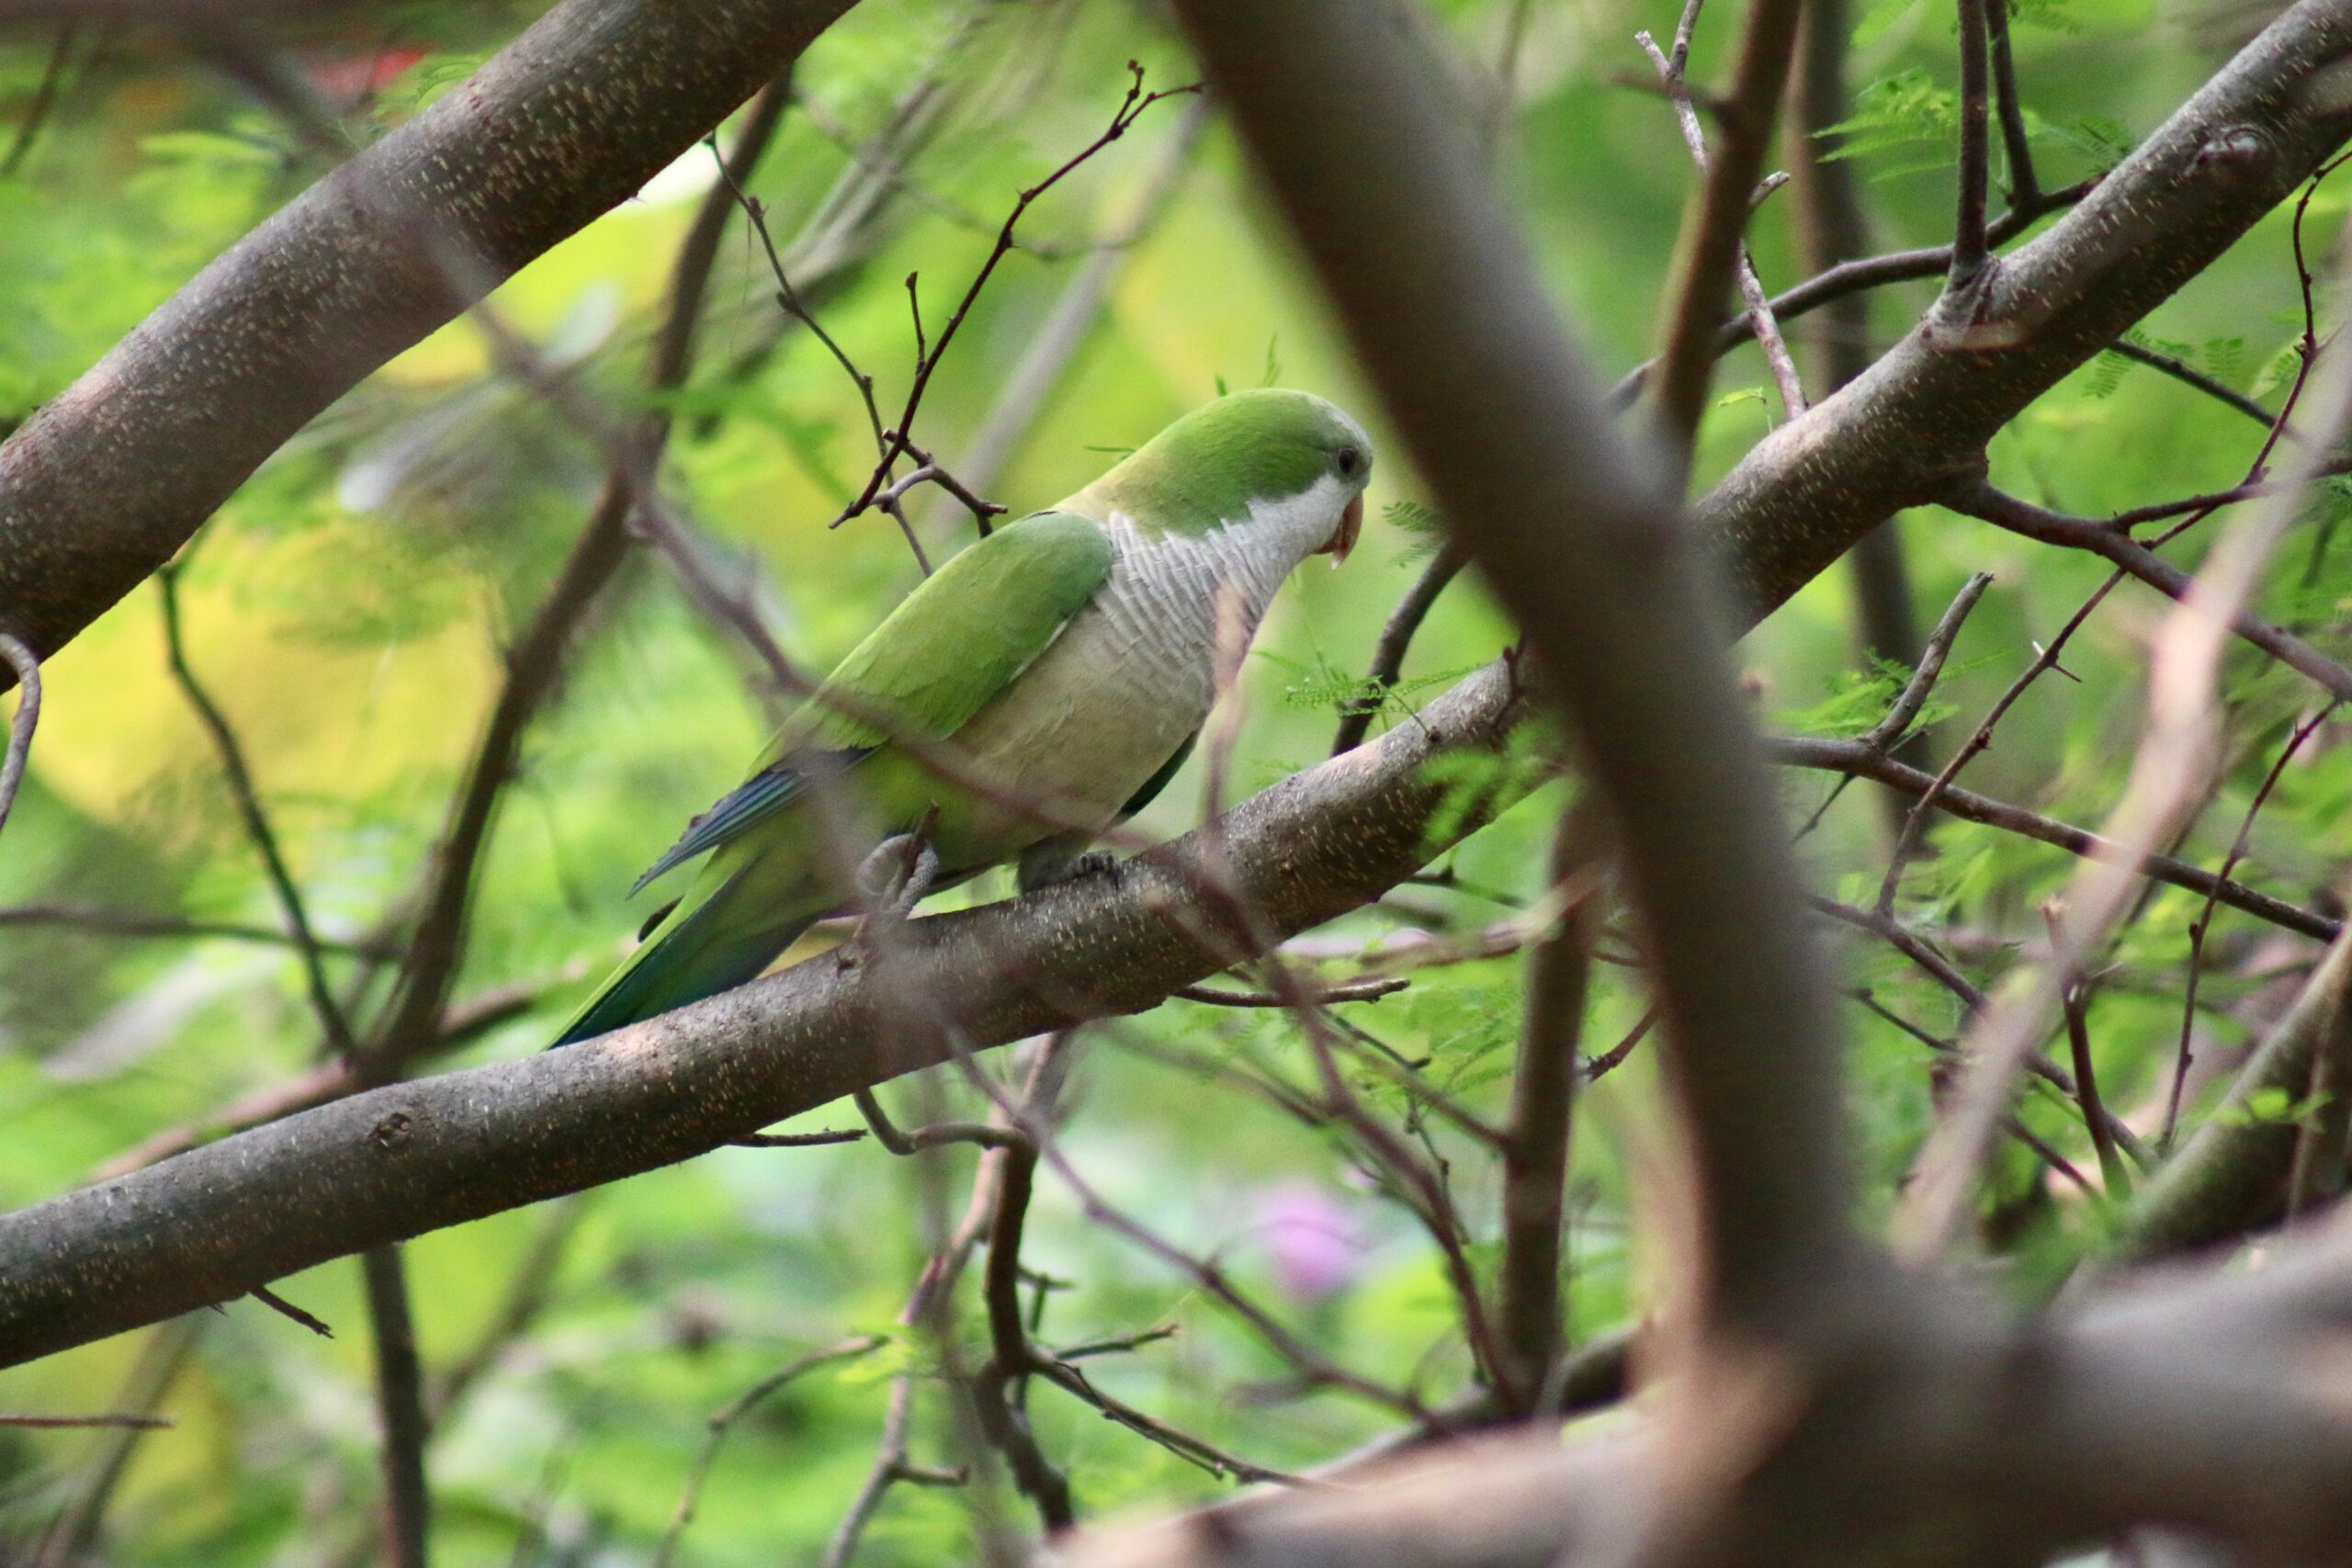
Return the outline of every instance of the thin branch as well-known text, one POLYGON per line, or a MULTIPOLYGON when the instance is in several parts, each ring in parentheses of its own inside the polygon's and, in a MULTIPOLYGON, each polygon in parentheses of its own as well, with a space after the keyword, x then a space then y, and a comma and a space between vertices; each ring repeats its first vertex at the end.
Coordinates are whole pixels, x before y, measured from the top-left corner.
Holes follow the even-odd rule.
MULTIPOLYGON (((2189 592, 2192 576, 2163 559, 2112 523, 2056 513, 2030 503, 1980 482, 1955 491, 1944 500, 1949 508, 2037 541, 2094 553, 2177 604, 2189 592)), ((2247 608, 2240 610, 2231 625, 2237 636, 2318 684, 2336 701, 2352 700, 2352 670, 2247 608)))
MULTIPOLYGON (((189 918, 92 905, 51 903, 0 907, 0 927, 54 925, 103 935, 136 939, 189 940, 223 940, 268 945, 299 946, 298 939, 285 930, 227 920, 189 918)), ((322 953, 380 962, 398 955, 398 945, 379 939, 342 939, 313 935, 322 953)))
MULTIPOLYGON (((1524 1023, 1514 1070, 1510 1130, 1502 1144, 1502 1257, 1498 1271, 1498 1335, 1502 1361, 1499 1391, 1512 1412, 1530 1415, 1541 1408, 1561 1351, 1563 1332, 1560 1273, 1565 1188, 1589 967, 1582 922, 1590 919, 1589 902, 1572 913, 1529 958, 1524 1023)), ((1553 867, 1555 883, 1568 881, 1584 858, 1572 840, 1571 818, 1564 818, 1557 829, 1553 867)))
POLYGON ((1146 92, 1143 67, 1130 61, 1131 85, 1104 131, 1038 182, 1022 190, 1000 231, 994 245, 926 354, 922 355, 894 427, 881 433, 882 453, 869 479, 857 497, 831 522, 835 527, 872 509, 889 479, 895 458, 908 453, 915 421, 933 375, 985 287, 1006 254, 1014 248, 1016 226, 1034 202, 1112 143, 1121 139, 1142 114, 1165 98, 1199 93, 1198 85, 1146 92))
POLYGON ((723 1442, 737 1423, 768 1399, 809 1372, 829 1365, 864 1357, 890 1342, 884 1335, 865 1335, 847 1338, 798 1356, 762 1378, 709 1416, 702 1444, 689 1469, 677 1507, 652 1560, 653 1568, 670 1568, 684 1534, 694 1517, 705 1483, 723 1442))
POLYGON ((381 1429, 379 1461, 386 1487, 384 1516, 386 1559, 391 1568, 428 1568, 431 1500, 426 1480, 424 1450, 429 1428, 424 1404, 422 1364, 418 1354, 401 1250, 397 1245, 370 1248, 362 1255, 362 1270, 372 1330, 377 1404, 381 1429))
POLYGON ((16 177, 56 106, 66 65, 83 25, 78 20, 67 22, 58 32, 33 96, 4 157, 0 155, 0 180, 16 177))
MULTIPOLYGON (((2192 1055, 2193 1027, 2205 943, 2219 901, 2211 891, 2189 930, 2189 946, 2183 998, 2183 1016, 2158 1146, 2168 1152, 2173 1145, 2192 1055)), ((2218 874, 2217 884, 2227 880, 2249 848, 2257 818, 2297 753, 2338 706, 2332 701, 2309 718, 2294 727, 2249 803, 2218 874)))
POLYGON ((2090 830, 1952 784, 1938 787, 1939 778, 1849 740, 1778 738, 1767 741, 1768 754, 1782 763, 1870 779, 1923 801, 1933 795, 1933 809, 1962 819, 2011 832, 2086 858, 2106 858, 2120 863, 2132 863, 2150 879, 2215 897, 2219 902, 2287 931, 2323 941, 2332 940, 2341 927, 2333 918, 2284 901, 2166 854, 2152 853, 2132 862, 2122 846, 2090 830))
MULTIPOLYGON (((1669 304, 1655 389, 1661 424, 1681 468, 1703 413, 1715 353, 1713 342, 1733 287, 1752 193, 1763 171, 1774 118, 1785 89, 1800 9, 1790 0, 1761 0, 1751 8, 1731 91, 1718 107, 1722 138, 1701 197, 1690 211, 1668 297, 1669 304)), ((1686 8, 1677 47, 1696 19, 1696 1, 1686 8)))
POLYGON ((288 934, 300 956, 312 1010, 325 1036, 337 1055, 355 1056, 357 1043, 325 976, 321 949, 300 894, 288 869, 277 837, 262 805, 241 744, 222 712, 189 666, 183 643, 177 588, 180 567, 169 566, 156 571, 168 667, 212 741, 233 803, 277 898, 288 934))
MULTIPOLYGON (((2086 980, 2079 969, 2062 977, 2061 998, 2076 1089, 2075 1098, 2109 1197, 2127 1198, 2131 1190, 2130 1177, 2109 1129, 2109 1115, 2098 1089, 2089 1031, 2086 980)), ((2058 916, 2055 905, 2045 905, 2043 912, 2050 928, 2053 949, 2058 942, 2058 916)))
MULTIPOLYGON (((1235 990, 1204 985, 1182 987, 1171 992, 1170 997, 1209 1005, 1243 1009, 1278 1009, 1298 1006, 1296 998, 1270 991, 1235 990)), ((1309 992, 1304 1000, 1314 1006, 1376 1000, 1407 988, 1411 981, 1400 976, 1346 983, 1309 992)))
POLYGON ((0 756, 0 829, 5 827, 25 774, 41 705, 41 687, 39 661, 29 648, 17 637, 0 632, 0 658, 15 673, 19 691, 16 712, 11 721, 5 756, 0 756))
POLYGON ((1967 296, 1977 285, 1992 254, 1985 231, 1990 157, 1989 126, 1991 114, 1987 5, 2006 5, 2008 0, 1958 0, 1961 72, 1958 164, 1959 180, 1954 237, 1945 290, 1947 299, 1967 296))
POLYGON ((1383 696, 1396 686, 1411 643, 1436 601, 1467 562, 1467 555, 1449 541, 1442 547, 1390 615, 1378 638, 1364 682, 1368 689, 1342 712, 1330 753, 1336 757, 1362 744, 1374 717, 1381 712, 1383 696))
POLYGON ((854 1100, 878 1144, 894 1156, 907 1158, 925 1150, 955 1144, 967 1144, 989 1149, 1022 1147, 1027 1140, 1018 1130, 985 1122, 942 1122, 903 1131, 894 1124, 873 1090, 862 1089, 853 1094, 854 1100))
MULTIPOLYGON (((1770 301, 1744 241, 1737 249, 1733 271, 1751 332, 1764 355, 1781 396, 1786 418, 1794 419, 1808 404, 1796 367, 1771 311, 1770 301)), ((1661 51, 1647 30, 1636 31, 1635 39, 1649 55, 1673 107, 1685 143, 1702 177, 1709 172, 1709 162, 1703 133, 1684 73, 1690 33, 1696 21, 1699 6, 1694 0, 1687 6, 1677 32, 1673 57, 1661 51)))
POLYGON ((2018 91, 2012 42, 2012 0, 1985 0, 1995 105, 1998 115, 2007 175, 2005 197, 2011 209, 2040 210, 2045 199, 2037 176, 2021 97, 2018 91))
MULTIPOLYGON (((2233 409, 2268 429, 2276 423, 2276 415, 2254 399, 2199 370, 2180 358, 2146 346, 2127 335, 2109 343, 2105 351, 2148 367, 2179 381, 2233 409)), ((1997 5, 2006 0, 1993 0, 1997 5)))
POLYGON ((1902 746, 1939 678, 1953 644, 1967 617, 1994 580, 1990 572, 1976 572, 1963 584, 1927 639, 1912 675, 1881 720, 1858 739, 1860 744, 1873 751, 1891 752, 1902 746))

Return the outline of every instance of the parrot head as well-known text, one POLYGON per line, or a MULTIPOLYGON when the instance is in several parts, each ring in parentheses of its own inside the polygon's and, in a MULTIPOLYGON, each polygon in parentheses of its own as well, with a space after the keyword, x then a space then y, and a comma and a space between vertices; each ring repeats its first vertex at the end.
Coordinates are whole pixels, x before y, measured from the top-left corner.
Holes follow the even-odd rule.
POLYGON ((1344 560, 1362 533, 1364 494, 1373 468, 1373 446, 1362 425, 1334 403, 1311 394, 1278 388, 1229 393, 1177 420, 1084 492, 1158 532, 1196 535, 1221 528, 1263 533, 1270 548, 1285 549, 1292 563, 1312 554, 1330 554, 1336 565, 1344 560))

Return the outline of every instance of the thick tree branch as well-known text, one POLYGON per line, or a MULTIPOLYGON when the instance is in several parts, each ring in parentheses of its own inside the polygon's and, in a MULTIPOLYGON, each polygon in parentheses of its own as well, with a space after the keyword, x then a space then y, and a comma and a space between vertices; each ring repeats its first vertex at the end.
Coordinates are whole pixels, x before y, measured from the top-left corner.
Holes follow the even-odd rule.
POLYGON ((567 0, 428 111, 329 175, 222 255, 0 447, 0 619, 45 658, 153 571, 288 437, 375 367, 455 316, 476 294, 623 200, 723 118, 846 8, 851 0, 714 0, 690 6, 652 0, 567 0), (447 264, 453 253, 472 264, 460 281, 447 264))
POLYGON ((1939 318, 1922 323, 1848 388, 1762 441, 1695 510, 1751 615, 1770 611, 1894 511, 1932 500, 1951 480, 1979 472, 1986 442, 2007 421, 2211 263, 2292 190, 2352 131, 2352 105, 2324 88, 2323 73, 2352 49, 2352 11, 2329 0, 2303 0, 2267 28, 2045 233, 2009 254, 1984 280, 1967 323, 1939 318))
MULTIPOLYGON (((370 1091, 285 1119, 0 1219, 0 1362, 18 1361, 220 1301, 316 1262, 671 1164, 922 1065, 908 1043, 876 1039, 877 997, 869 964, 846 970, 829 957, 582 1046, 370 1091)), ((1517 709, 1510 674, 1498 664, 1423 709, 1419 721, 1243 802, 1218 828, 1223 852, 1196 834, 1122 870, 979 910, 910 922, 892 982, 956 1001, 961 1043, 981 1049, 1090 1017, 1137 1010, 1231 965, 1245 944, 1231 930, 1227 898, 1204 893, 1223 866, 1239 866, 1238 897, 1275 936, 1302 931, 1376 897, 1443 847, 1424 832, 1447 793, 1423 777, 1422 763, 1442 747, 1498 745, 1517 709)), ((1487 818, 1476 810, 1453 830, 1464 834, 1487 818)))
MULTIPOLYGON (((1775 803, 1724 659, 1720 614, 1705 594, 1673 500, 1675 466, 1622 441, 1487 176, 1476 143, 1438 96, 1436 72, 1395 11, 1324 0, 1181 0, 1177 8, 1328 289, 1459 541, 1527 635, 1543 673, 1582 734, 1584 761, 1615 829, 1668 1027, 1675 1082, 1693 1138, 1713 1313, 1724 1325, 1798 1333, 1782 1292, 1851 1274, 1866 1258, 1850 1230, 1835 1060, 1839 1024, 1798 903, 1775 803)), ((1770 75, 1771 93, 1750 124, 1729 127, 1708 189, 1735 181, 1743 216, 1789 43, 1768 5, 1752 33, 1743 72, 1770 75)), ((1740 224, 1722 232, 1709 297, 1727 296, 1740 224)))

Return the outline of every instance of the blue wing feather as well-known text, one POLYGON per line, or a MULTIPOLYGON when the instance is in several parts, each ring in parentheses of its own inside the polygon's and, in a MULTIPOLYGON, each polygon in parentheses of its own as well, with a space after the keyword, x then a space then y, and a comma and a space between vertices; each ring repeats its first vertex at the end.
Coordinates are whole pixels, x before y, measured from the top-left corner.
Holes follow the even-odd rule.
POLYGON ((712 849, 790 804, 805 791, 811 762, 842 771, 872 753, 873 747, 794 757, 759 773, 692 819, 681 839, 639 877, 629 892, 632 897, 672 869, 712 849))

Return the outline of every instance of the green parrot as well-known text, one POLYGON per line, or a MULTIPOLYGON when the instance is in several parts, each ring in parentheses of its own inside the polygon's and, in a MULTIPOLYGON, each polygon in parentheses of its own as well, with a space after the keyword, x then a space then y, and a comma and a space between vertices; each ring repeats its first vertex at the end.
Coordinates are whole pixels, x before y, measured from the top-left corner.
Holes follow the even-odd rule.
POLYGON ((576 1043, 752 980, 816 920, 844 907, 844 866, 868 886, 877 862, 903 863, 888 897, 908 906, 923 892, 1015 861, 1024 891, 1087 868, 1091 835, 1147 806, 1187 757, 1214 701, 1220 638, 1250 637, 1284 578, 1311 553, 1343 559, 1359 534, 1373 452, 1363 426, 1329 401, 1303 392, 1272 389, 1229 394, 1180 419, 1094 482, 1055 506, 996 529, 931 574, 851 653, 778 733, 746 781, 702 815, 638 883, 639 889, 698 856, 710 857, 683 896, 648 925, 643 942, 577 1012, 555 1044, 576 1043), (911 755, 906 741, 934 743, 961 759, 962 785, 911 755), (1021 800, 1050 800, 1070 828, 1020 811, 1021 800))

